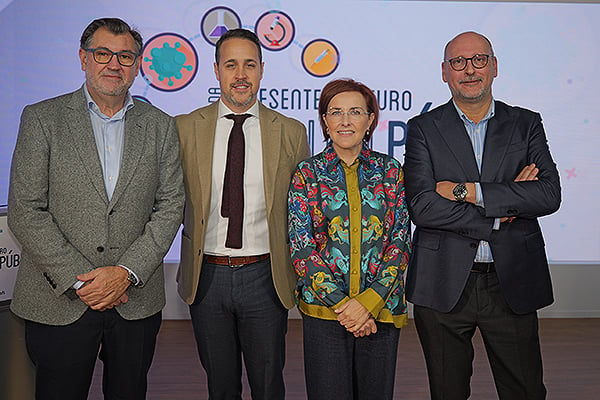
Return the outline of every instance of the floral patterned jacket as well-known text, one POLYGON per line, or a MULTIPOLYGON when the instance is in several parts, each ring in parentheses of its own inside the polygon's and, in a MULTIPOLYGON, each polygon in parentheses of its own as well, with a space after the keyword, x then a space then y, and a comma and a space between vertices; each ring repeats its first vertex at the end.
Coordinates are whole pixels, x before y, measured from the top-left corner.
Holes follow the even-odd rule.
POLYGON ((404 326, 407 320, 403 278, 408 262, 410 250, 410 222, 405 200, 402 169, 399 162, 392 157, 373 151, 364 144, 357 161, 350 167, 340 160, 332 146, 328 144, 324 151, 300 163, 293 176, 288 195, 288 211, 289 233, 292 260, 298 279, 296 292, 299 309, 304 314, 323 319, 336 320, 337 314, 332 311, 353 297, 367 308, 377 321, 393 323, 398 327, 404 326))

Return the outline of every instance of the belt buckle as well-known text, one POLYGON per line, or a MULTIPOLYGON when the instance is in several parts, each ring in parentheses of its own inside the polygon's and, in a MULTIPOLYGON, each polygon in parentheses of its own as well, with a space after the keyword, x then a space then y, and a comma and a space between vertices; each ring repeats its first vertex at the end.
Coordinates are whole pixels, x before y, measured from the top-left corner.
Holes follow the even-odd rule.
POLYGON ((241 267, 247 264, 244 263, 238 264, 233 264, 231 260, 237 257, 227 256, 228 266, 229 268, 236 269, 241 267))

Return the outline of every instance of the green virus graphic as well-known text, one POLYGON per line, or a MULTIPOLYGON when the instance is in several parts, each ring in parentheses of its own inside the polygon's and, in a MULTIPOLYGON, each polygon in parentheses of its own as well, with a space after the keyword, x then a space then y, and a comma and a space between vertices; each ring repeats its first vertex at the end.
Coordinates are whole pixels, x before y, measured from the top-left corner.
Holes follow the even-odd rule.
POLYGON ((163 81, 168 78, 168 85, 173 86, 173 79, 181 79, 182 75, 181 70, 184 68, 190 71, 194 68, 190 65, 184 65, 186 62, 186 55, 178 50, 182 44, 177 41, 172 49, 169 43, 164 43, 162 48, 155 47, 151 51, 152 58, 146 57, 145 56, 144 61, 152 61, 152 65, 148 68, 157 72, 159 81, 163 81))

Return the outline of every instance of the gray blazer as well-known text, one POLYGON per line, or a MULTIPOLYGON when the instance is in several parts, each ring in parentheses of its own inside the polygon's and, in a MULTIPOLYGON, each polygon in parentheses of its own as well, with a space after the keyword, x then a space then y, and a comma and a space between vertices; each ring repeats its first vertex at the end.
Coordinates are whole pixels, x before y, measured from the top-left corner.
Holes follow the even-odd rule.
POLYGON ((141 319, 159 312, 165 304, 163 268, 162 261, 181 223, 184 203, 183 181, 177 136, 173 119, 153 106, 134 100, 135 106, 126 112, 125 135, 121 168, 114 194, 109 203, 84 93, 82 88, 77 91, 25 107, 22 115, 18 138, 12 161, 9 194, 8 225, 22 246, 22 257, 11 306, 12 312, 25 319, 52 325, 65 325, 76 321, 88 308, 80 299, 71 300, 64 294, 77 280, 76 276, 101 266, 124 265, 133 270, 142 281, 142 285, 128 288, 129 302, 115 308, 125 319, 141 319))

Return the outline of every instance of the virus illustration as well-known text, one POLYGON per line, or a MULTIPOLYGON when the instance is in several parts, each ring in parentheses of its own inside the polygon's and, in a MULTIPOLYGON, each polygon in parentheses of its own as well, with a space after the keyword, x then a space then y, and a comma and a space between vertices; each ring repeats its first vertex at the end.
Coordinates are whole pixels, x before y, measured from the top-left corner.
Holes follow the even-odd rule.
POLYGON ((184 65, 187 59, 185 54, 177 49, 181 48, 181 43, 177 42, 171 48, 169 43, 164 43, 162 48, 156 47, 151 50, 151 58, 145 56, 144 61, 152 61, 152 65, 148 68, 157 72, 159 81, 163 81, 168 78, 168 85, 173 86, 173 79, 182 79, 181 69, 184 68, 190 71, 194 68, 190 65, 184 65))

